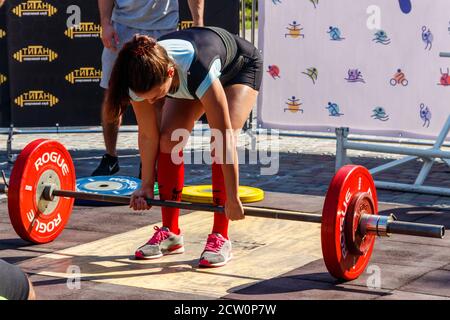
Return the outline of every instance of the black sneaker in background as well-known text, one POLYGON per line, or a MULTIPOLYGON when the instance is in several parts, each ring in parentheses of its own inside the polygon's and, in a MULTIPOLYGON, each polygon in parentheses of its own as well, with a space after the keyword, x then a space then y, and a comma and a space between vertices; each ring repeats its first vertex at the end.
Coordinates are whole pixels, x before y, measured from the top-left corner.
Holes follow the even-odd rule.
POLYGON ((118 157, 115 157, 108 154, 104 154, 101 161, 99 165, 94 171, 91 175, 92 176, 107 176, 112 175, 116 173, 120 170, 118 159, 118 157))

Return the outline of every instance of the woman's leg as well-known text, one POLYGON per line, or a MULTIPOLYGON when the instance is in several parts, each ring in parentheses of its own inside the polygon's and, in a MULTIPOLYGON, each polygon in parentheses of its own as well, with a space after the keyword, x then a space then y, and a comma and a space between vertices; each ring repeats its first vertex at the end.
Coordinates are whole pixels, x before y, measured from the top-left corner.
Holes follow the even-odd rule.
MULTIPOLYGON (((255 90, 245 85, 237 84, 225 88, 229 110, 231 122, 233 130, 241 130, 256 102, 258 92, 255 90)), ((212 168, 212 181, 214 197, 213 198, 216 205, 224 205, 226 200, 225 184, 221 165, 213 161, 212 168)), ((223 213, 214 213, 213 233, 219 233, 224 237, 228 239, 228 223, 229 221, 223 213)), ((237 134, 234 138, 237 140, 237 134)))
MULTIPOLYGON (((204 112, 202 104, 198 101, 167 99, 162 111, 160 135, 160 151, 158 159, 157 171, 157 175, 160 199, 167 200, 180 201, 184 182, 184 164, 182 160, 182 150, 175 154, 173 150, 182 140, 176 141, 171 141, 172 133, 176 130, 183 129, 187 132, 191 132, 195 123, 201 116, 204 112), (181 156, 178 160, 177 156, 181 156)), ((178 225, 179 209, 173 208, 162 207, 162 217, 163 227, 167 227, 172 232, 176 234, 180 233, 178 225)), ((187 143, 187 136, 184 142, 187 143)))

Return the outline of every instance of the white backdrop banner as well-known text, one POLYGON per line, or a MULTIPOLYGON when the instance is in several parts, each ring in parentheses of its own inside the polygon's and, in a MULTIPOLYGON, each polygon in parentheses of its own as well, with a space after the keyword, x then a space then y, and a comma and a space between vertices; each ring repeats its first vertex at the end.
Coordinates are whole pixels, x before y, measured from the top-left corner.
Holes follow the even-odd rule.
POLYGON ((419 138, 429 138, 436 137, 450 114, 450 58, 440 58, 439 52, 450 52, 450 0, 411 0, 412 7, 407 0, 265 0, 260 2, 259 44, 264 56, 264 79, 258 105, 258 123, 260 127, 269 128, 316 131, 333 131, 337 127, 350 127, 351 131, 356 133, 419 138))

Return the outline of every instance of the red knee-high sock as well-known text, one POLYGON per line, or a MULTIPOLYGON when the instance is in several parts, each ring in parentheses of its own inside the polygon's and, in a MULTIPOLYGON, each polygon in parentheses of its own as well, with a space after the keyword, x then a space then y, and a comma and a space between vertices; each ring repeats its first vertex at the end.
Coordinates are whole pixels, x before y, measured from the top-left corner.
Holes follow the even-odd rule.
MULTIPOLYGON (((161 200, 168 200, 181 201, 181 195, 184 184, 184 162, 177 164, 173 163, 170 153, 164 153, 160 152, 158 158, 157 177, 158 181, 159 195, 161 200)), ((180 232, 178 224, 179 213, 179 209, 175 208, 162 207, 162 218, 163 226, 169 228, 172 233, 179 234, 180 232)), ((180 152, 180 156, 182 156, 182 152, 180 152)))
MULTIPOLYGON (((212 165, 212 182, 213 196, 214 204, 222 206, 226 203, 226 193, 224 177, 222 171, 222 165, 214 163, 212 165)), ((216 212, 215 211, 214 216, 213 233, 220 233, 224 237, 228 239, 228 227, 229 221, 225 214, 216 212)))

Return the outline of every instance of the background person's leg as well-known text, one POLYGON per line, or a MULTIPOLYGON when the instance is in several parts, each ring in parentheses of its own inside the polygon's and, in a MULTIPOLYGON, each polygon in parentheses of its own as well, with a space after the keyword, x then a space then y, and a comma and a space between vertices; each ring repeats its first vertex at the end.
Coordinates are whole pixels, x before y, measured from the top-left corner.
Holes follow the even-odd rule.
MULTIPOLYGON (((117 155, 116 148, 118 133, 120 125, 120 120, 116 123, 105 123, 102 115, 102 123, 103 135, 106 149, 106 153, 102 157, 101 161, 97 168, 92 172, 91 176, 103 176, 112 175, 118 172, 120 168, 117 155)), ((106 48, 104 48, 102 55, 102 78, 100 84, 101 87, 105 89, 101 110, 102 114, 106 107, 109 81, 114 64, 117 57, 118 53, 106 48)), ((119 50, 123 46, 125 38, 127 37, 125 33, 126 28, 120 24, 114 23, 114 27, 118 34, 120 42, 117 48, 119 50)))
MULTIPOLYGON (((102 122, 103 131, 103 135, 106 149, 106 153, 111 156, 117 157, 117 148, 116 150, 117 145, 118 135, 119 129, 122 123, 122 117, 120 117, 117 122, 111 123, 102 122)), ((106 108, 106 104, 108 103, 105 98, 103 104, 102 108, 106 108)), ((107 89, 105 92, 105 97, 107 93, 107 89)))
MULTIPOLYGON (((118 172, 120 168, 116 148, 119 128, 121 124, 122 118, 120 117, 117 122, 113 123, 107 123, 104 121, 102 121, 102 125, 104 141, 106 149, 106 153, 102 157, 102 159, 98 167, 93 171, 92 176, 105 176, 112 175, 118 172)), ((105 98, 103 99, 102 110, 106 110, 107 99, 108 89, 106 89, 104 94, 105 98)))

